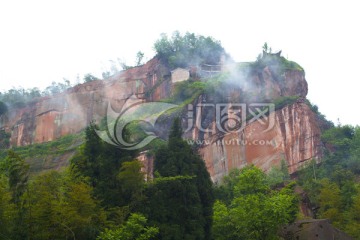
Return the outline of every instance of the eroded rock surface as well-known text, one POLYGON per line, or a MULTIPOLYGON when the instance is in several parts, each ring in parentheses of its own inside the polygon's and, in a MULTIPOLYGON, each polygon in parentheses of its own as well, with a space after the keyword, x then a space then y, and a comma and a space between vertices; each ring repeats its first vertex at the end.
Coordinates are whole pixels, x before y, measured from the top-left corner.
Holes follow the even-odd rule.
MULTIPOLYGON (((205 141, 200 147, 200 152, 212 177, 213 181, 217 182, 233 168, 240 168, 248 164, 254 164, 268 171, 273 165, 279 165, 283 158, 287 163, 290 173, 296 172, 303 163, 314 158, 318 160, 321 156, 320 128, 315 115, 311 110, 302 100, 306 97, 308 89, 303 70, 287 70, 278 75, 272 68, 267 66, 262 69, 248 73, 245 79, 237 79, 237 75, 230 75, 233 86, 241 82, 240 88, 217 89, 228 99, 228 103, 244 100, 246 95, 246 103, 261 101, 272 101, 285 96, 298 96, 299 100, 295 103, 282 107, 268 116, 273 120, 273 125, 270 129, 259 121, 249 122, 241 131, 224 133, 219 132, 216 128, 216 119, 214 111, 206 111, 200 108, 195 111, 195 122, 200 122, 205 129, 211 129, 213 133, 204 133, 195 128, 184 134, 184 138, 205 141)), ((105 115, 109 101, 115 111, 120 112, 124 103, 133 95, 144 101, 157 101, 169 97, 173 88, 171 80, 171 72, 155 58, 144 65, 126 70, 106 80, 99 80, 75 86, 63 93, 54 96, 41 98, 29 104, 26 108, 10 110, 2 120, 0 127, 11 133, 11 146, 25 146, 31 144, 51 141, 65 135, 78 132, 85 128, 92 120, 100 121, 105 115)), ((201 103, 207 103, 213 96, 200 96, 194 104, 201 103)), ((187 110, 184 109, 184 118, 187 110)))

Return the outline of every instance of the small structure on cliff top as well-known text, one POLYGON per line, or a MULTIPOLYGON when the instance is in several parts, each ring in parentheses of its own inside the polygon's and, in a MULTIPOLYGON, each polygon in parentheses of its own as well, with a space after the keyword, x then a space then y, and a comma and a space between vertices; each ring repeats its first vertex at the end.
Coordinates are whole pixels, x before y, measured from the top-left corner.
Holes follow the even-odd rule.
POLYGON ((171 79, 172 83, 174 83, 188 80, 190 77, 190 71, 186 69, 182 68, 176 68, 175 70, 171 71, 171 79))

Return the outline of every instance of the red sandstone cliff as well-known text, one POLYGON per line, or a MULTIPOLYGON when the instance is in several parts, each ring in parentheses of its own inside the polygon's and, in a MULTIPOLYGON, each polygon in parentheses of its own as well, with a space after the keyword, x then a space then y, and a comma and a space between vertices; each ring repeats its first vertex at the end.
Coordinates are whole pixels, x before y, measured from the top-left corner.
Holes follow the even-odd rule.
POLYGON ((317 124, 315 115, 305 103, 294 103, 270 114, 269 118, 274 118, 274 125, 270 130, 266 131, 267 126, 263 125, 258 121, 246 125, 244 129, 237 133, 227 133, 220 137, 215 135, 205 137, 208 144, 201 148, 200 152, 212 177, 213 181, 220 181, 232 168, 241 168, 249 164, 253 164, 265 170, 269 170, 273 166, 279 166, 282 159, 287 162, 290 174, 294 172, 305 162, 314 158, 318 159, 321 155, 320 131, 317 124))
POLYGON ((51 141, 65 135, 78 132, 85 128, 92 120, 100 121, 106 115, 107 103, 110 101, 114 110, 120 110, 125 101, 134 94, 140 98, 146 98, 150 101, 155 101, 167 97, 170 91, 169 80, 170 82, 170 73, 157 59, 153 59, 143 66, 134 68, 121 72, 107 80, 103 81, 98 80, 76 86, 63 93, 48 97, 41 98, 34 102, 29 104, 26 108, 10 110, 0 128, 4 128, 7 132, 11 133, 10 146, 23 146, 35 143, 39 143, 51 141))
MULTIPOLYGON (((319 124, 316 115, 304 101, 308 91, 304 72, 300 70, 288 70, 283 73, 282 80, 268 66, 260 71, 249 74, 247 83, 239 90, 235 86, 225 90, 229 102, 242 103, 260 103, 266 100, 274 100, 288 96, 297 96, 298 100, 291 104, 278 108, 267 116, 255 121, 248 121, 241 130, 225 133, 218 130, 215 110, 209 111, 207 107, 196 107, 195 118, 199 125, 209 132, 203 133, 195 126, 190 133, 185 134, 185 138, 200 139, 200 152, 212 177, 213 181, 217 182, 233 168, 241 168, 249 164, 253 164, 265 170, 269 170, 273 166, 279 166, 282 159, 286 161, 290 173, 294 173, 307 161, 313 159, 320 159, 322 153, 319 124), (250 96, 242 97, 246 92, 252 92, 250 96)), ((197 103, 210 103, 211 99, 201 96, 197 103)), ((228 116, 234 115, 229 107, 228 116)))
MULTIPOLYGON (((121 72, 107 80, 90 82, 76 86, 63 93, 50 97, 44 97, 30 104, 26 108, 9 111, 1 127, 11 134, 11 146, 21 146, 55 140, 64 135, 81 131, 93 119, 100 121, 106 114, 107 102, 110 102, 115 110, 120 110, 125 101, 133 94, 144 101, 156 101, 170 96, 172 87, 170 71, 155 58, 144 65, 121 72)), ((274 119, 273 127, 268 130, 258 120, 247 124, 241 131, 234 133, 219 133, 216 129, 216 120, 214 116, 208 116, 205 120, 206 129, 214 129, 213 134, 203 134, 196 128, 183 136, 187 138, 206 140, 208 144, 202 144, 200 150, 213 180, 218 181, 233 168, 240 168, 248 164, 254 164, 266 170, 279 163, 283 159, 288 163, 289 171, 294 172, 305 162, 313 158, 317 159, 321 156, 320 139, 320 130, 314 114, 305 103, 299 101, 293 104, 288 105, 270 114, 269 117, 274 119), (229 144, 238 140, 241 144, 229 144)), ((285 96, 299 96, 300 100, 305 98, 308 90, 303 70, 286 70, 280 77, 269 67, 265 67, 259 71, 251 73, 247 76, 247 83, 240 88, 221 89, 224 94, 229 96, 229 101, 242 100, 244 93, 248 93, 246 101, 249 102, 265 100, 272 100, 285 96)), ((197 103, 206 103, 206 97, 198 99, 197 103)), ((200 109, 195 113, 196 117, 204 110, 200 109)), ((194 117, 199 121, 204 119, 194 117)))

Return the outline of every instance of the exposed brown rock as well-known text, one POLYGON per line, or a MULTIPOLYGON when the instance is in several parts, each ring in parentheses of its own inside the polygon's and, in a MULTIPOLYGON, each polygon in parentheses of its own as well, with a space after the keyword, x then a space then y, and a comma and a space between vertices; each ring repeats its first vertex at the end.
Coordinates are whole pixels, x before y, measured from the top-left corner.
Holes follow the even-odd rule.
POLYGON ((70 89, 63 93, 48 97, 41 98, 27 107, 22 109, 14 109, 10 111, 5 122, 0 127, 11 133, 11 146, 23 146, 35 143, 39 143, 51 141, 67 134, 79 132, 89 124, 91 120, 100 121, 106 114, 107 104, 109 101, 115 111, 120 111, 122 106, 126 100, 134 94, 138 97, 150 100, 157 100, 167 97, 170 91, 169 80, 170 74, 155 58, 143 66, 137 67, 121 72, 107 80, 102 81, 98 80, 78 85, 70 89), (145 96, 147 91, 149 91, 149 95, 145 96))
MULTIPOLYGON (((75 86, 63 93, 50 97, 44 97, 37 100, 22 109, 14 109, 9 111, 4 122, 0 127, 11 133, 11 146, 20 146, 51 141, 67 134, 79 132, 93 120, 100 121, 106 114, 108 102, 110 102, 114 110, 119 112, 126 100, 135 95, 144 101, 157 101, 169 97, 171 93, 172 85, 170 71, 155 58, 144 65, 123 71, 104 81, 98 80, 75 86)), ((288 163, 290 173, 296 172, 303 163, 313 158, 317 159, 321 158, 320 137, 320 130, 314 114, 306 104, 300 101, 291 105, 286 106, 269 115, 274 119, 274 126, 269 130, 257 120, 245 126, 240 132, 223 134, 216 130, 216 121, 213 113, 209 113, 203 118, 198 117, 200 112, 196 112, 195 122, 203 121, 202 125, 208 129, 212 129, 213 133, 203 133, 197 129, 193 129, 184 135, 184 137, 193 139, 205 140, 209 143, 201 146, 200 151, 213 180, 218 181, 233 168, 240 168, 248 164, 254 164, 267 171, 283 159, 288 163)), ((244 94, 248 93, 247 102, 253 102, 265 100, 271 101, 284 96, 298 96, 305 99, 308 90, 303 71, 295 70, 286 70, 282 76, 277 76, 269 66, 263 69, 249 74, 244 85, 239 89, 235 88, 221 89, 222 94, 226 95, 229 102, 240 101, 244 94)), ((205 103, 213 96, 200 96, 195 103, 205 103)), ((144 162, 148 163, 144 156, 144 162)))
POLYGON ((220 139, 217 135, 205 137, 206 142, 209 144, 199 149, 205 161, 214 182, 220 181, 232 168, 241 168, 248 164, 253 164, 265 170, 269 170, 273 166, 278 166, 283 158, 287 162, 290 173, 296 172, 303 163, 313 158, 318 159, 321 155, 320 131, 317 125, 316 118, 314 114, 306 104, 302 103, 295 103, 270 114, 269 118, 274 118, 275 122, 273 127, 267 131, 267 126, 261 124, 258 120, 247 125, 242 131, 235 133, 230 133, 223 135, 220 139))

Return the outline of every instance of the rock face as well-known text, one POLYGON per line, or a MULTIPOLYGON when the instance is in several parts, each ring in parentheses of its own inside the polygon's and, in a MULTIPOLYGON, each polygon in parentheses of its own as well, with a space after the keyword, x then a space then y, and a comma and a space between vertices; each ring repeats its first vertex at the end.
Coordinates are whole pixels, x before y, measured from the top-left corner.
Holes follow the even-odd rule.
POLYGON ((266 171, 271 169, 271 167, 280 165, 282 160, 286 162, 290 174, 296 172, 303 164, 312 159, 319 160, 322 155, 319 124, 316 115, 304 101, 308 91, 307 84, 302 70, 287 70, 280 76, 272 71, 274 70, 267 66, 260 71, 252 71, 246 76, 230 76, 232 87, 224 90, 223 96, 227 101, 223 108, 209 96, 200 96, 197 103, 193 108, 195 127, 184 136, 197 145, 214 182, 219 182, 232 168, 241 168, 252 163, 266 171), (278 99, 284 99, 290 96, 294 96, 298 99, 290 104, 276 103, 278 99), (227 131, 223 131, 232 120, 235 126, 237 121, 243 122, 243 126, 227 131), (256 118, 256 112, 262 107, 269 108, 269 114, 256 118), (238 79, 243 79, 240 89, 234 83, 238 79), (249 113, 255 113, 254 117, 249 113), (273 104, 267 102, 276 102, 273 104))
MULTIPOLYGON (((212 177, 213 181, 217 182, 233 168, 240 168, 248 164, 254 164, 268 171, 273 165, 279 165, 282 159, 287 162, 290 174, 294 172, 305 162, 313 158, 317 159, 321 158, 320 137, 320 130, 314 114, 308 106, 302 101, 307 95, 307 83, 304 76, 304 72, 300 70, 285 70, 280 76, 272 67, 267 66, 259 70, 249 72, 245 78, 230 74, 231 84, 241 83, 238 88, 219 89, 227 100, 227 104, 241 103, 248 104, 261 101, 270 102, 284 96, 298 96, 299 100, 292 104, 281 107, 276 110, 253 121, 248 121, 241 130, 226 132, 219 131, 219 119, 217 119, 215 110, 208 111, 203 107, 193 109, 194 117, 194 122, 200 124, 202 129, 194 127, 183 135, 186 139, 203 141, 199 144, 200 152, 212 177), (271 127, 263 123, 266 119, 271 121, 271 127)), ((109 101, 115 111, 120 112, 124 103, 133 95, 145 102, 156 101, 169 97, 173 88, 170 71, 155 58, 144 65, 126 70, 104 81, 94 81, 76 86, 63 93, 50 97, 44 97, 30 103, 26 108, 10 110, 1 120, 0 127, 11 134, 11 146, 20 146, 51 141, 67 134, 79 132, 93 120, 100 121, 106 114, 107 106, 109 101)), ((201 95, 194 104, 207 104, 212 96, 201 95)), ((236 118, 236 114, 227 109, 227 114, 236 118)), ((183 120, 185 129, 187 120, 185 112, 183 120)), ((141 156, 143 161, 147 162, 146 157, 141 156)))
POLYGON ((127 70, 116 75, 105 81, 94 81, 76 86, 63 93, 48 97, 41 98, 29 104, 26 108, 10 110, 0 123, 0 127, 11 133, 10 142, 12 146, 25 146, 31 144, 51 141, 65 135, 78 132, 85 128, 92 120, 100 121, 106 114, 108 103, 109 101, 113 109, 120 112, 123 104, 133 95, 143 100, 154 101, 167 97, 170 92, 170 72, 159 63, 156 58, 146 64, 140 67, 127 70))
POLYGON ((304 162, 321 156, 320 133, 316 120, 316 116, 305 103, 294 103, 272 113, 267 117, 273 121, 273 126, 267 130, 268 126, 261 123, 261 121, 255 121, 247 125, 240 131, 233 133, 227 133, 221 136, 216 135, 206 136, 204 140, 205 146, 200 147, 200 152, 212 177, 214 182, 220 181, 232 168, 241 168, 249 164, 253 164, 265 170, 269 170, 273 166, 279 166, 282 160, 286 160, 290 174, 294 173, 304 162))

